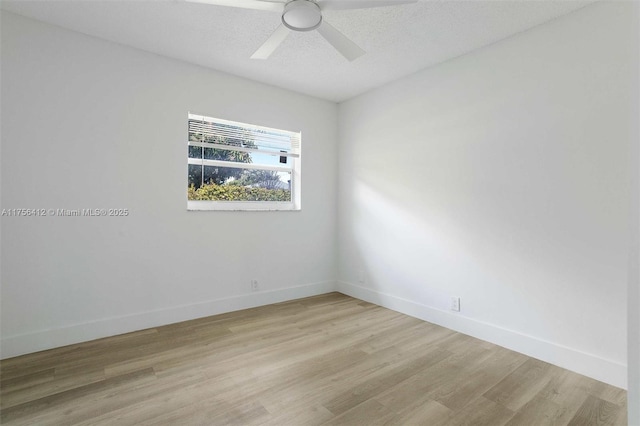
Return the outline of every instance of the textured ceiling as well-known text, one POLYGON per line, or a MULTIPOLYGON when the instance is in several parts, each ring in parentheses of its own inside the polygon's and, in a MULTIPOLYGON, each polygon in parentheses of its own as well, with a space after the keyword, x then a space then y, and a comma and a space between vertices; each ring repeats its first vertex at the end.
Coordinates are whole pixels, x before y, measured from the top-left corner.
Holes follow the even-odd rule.
POLYGON ((292 33, 268 60, 253 60, 249 58, 281 22, 278 13, 184 2, 180 0, 166 1, 136 1, 78 0, 20 1, 2 0, 2 9, 104 39, 332 101, 340 102, 396 79, 487 45, 576 10, 594 1, 542 0, 487 1, 423 0, 413 4, 371 9, 324 12, 324 19, 357 43, 368 53, 353 62, 348 62, 316 32, 292 33))

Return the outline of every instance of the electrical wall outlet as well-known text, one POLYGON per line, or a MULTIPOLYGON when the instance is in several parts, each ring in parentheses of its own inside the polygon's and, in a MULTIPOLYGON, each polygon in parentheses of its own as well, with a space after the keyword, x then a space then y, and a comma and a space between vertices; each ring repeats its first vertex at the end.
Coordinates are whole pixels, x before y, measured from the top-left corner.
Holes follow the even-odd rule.
POLYGON ((461 298, 453 296, 455 297, 451 297, 450 309, 453 311, 458 312, 460 311, 460 299, 461 298))
POLYGON ((259 284, 257 280, 251 280, 251 290, 254 291, 258 291, 259 289, 259 284))

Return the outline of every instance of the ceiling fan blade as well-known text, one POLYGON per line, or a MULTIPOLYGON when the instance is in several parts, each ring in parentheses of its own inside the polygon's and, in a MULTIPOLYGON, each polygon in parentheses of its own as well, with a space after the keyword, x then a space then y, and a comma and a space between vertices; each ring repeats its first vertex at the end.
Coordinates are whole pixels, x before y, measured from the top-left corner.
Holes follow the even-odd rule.
POLYGON ((199 3, 220 6, 224 6, 257 10, 262 10, 278 12, 282 12, 284 9, 285 2, 269 0, 185 0, 186 2, 199 3))
POLYGON ((258 50, 251 56, 251 59, 267 59, 278 47, 286 38, 291 31, 282 24, 272 33, 272 34, 258 50))
POLYGON ((360 9, 382 7, 415 3, 419 0, 324 0, 317 2, 321 10, 343 10, 360 9))
POLYGON ((318 32, 340 53, 351 62, 366 53, 358 46, 335 28, 323 20, 322 24, 317 29, 318 32))

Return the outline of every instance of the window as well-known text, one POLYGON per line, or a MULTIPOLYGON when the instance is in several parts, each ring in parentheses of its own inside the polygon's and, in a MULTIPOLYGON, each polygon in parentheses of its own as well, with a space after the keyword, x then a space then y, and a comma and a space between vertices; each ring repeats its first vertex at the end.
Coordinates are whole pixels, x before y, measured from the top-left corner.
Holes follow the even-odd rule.
POLYGON ((188 114, 188 176, 187 201, 189 210, 300 210, 300 133, 281 130, 197 115, 188 114))

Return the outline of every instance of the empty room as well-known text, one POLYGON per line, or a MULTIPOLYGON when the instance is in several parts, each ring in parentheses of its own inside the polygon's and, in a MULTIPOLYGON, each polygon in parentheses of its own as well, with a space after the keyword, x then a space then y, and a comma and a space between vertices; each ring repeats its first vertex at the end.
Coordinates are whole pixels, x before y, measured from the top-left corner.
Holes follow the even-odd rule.
POLYGON ((8 425, 589 425, 640 425, 639 110, 640 3, 630 0, 166 0, 2 0, 0 32, 1 136, 0 155, 0 423, 8 425))

